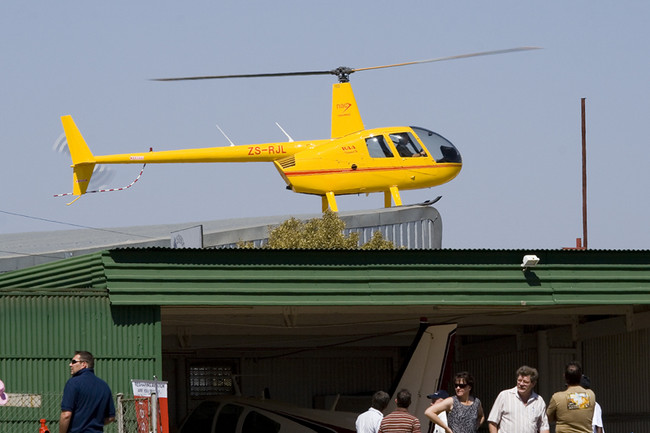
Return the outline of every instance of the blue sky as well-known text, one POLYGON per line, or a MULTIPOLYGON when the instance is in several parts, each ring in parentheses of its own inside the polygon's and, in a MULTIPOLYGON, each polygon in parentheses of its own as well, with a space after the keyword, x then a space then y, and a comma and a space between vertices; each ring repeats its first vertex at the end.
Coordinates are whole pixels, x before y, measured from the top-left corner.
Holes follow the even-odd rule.
MULTIPOLYGON (((523 2, 499 1, 357 1, 338 3, 319 1, 67 2, 4 2, 0 7, 2 54, 0 122, 0 234, 73 228, 41 219, 92 227, 119 227, 257 216, 318 213, 320 198, 288 192, 272 163, 168 165, 149 165, 139 183, 125 192, 86 195, 73 205, 52 195, 71 191, 70 159, 52 149, 62 132, 60 115, 72 115, 94 153, 103 154, 229 145, 216 127, 217 123, 237 145, 286 140, 276 121, 297 141, 329 137, 331 86, 336 78, 327 76, 171 83, 148 81, 156 77, 318 70, 340 66, 363 67, 528 45, 542 46, 542 50, 356 73, 350 78, 366 128, 415 124, 436 131, 451 140, 460 150, 465 164, 458 178, 443 186, 401 194, 406 204, 443 196, 436 206, 443 218, 443 248, 559 248, 573 246, 582 233, 580 98, 587 97, 588 220, 590 249, 648 249, 650 244, 648 187, 650 183, 647 123, 650 116, 650 58, 648 54, 650 3, 635 1, 604 2, 572 1, 523 2)), ((339 197, 340 211, 382 207, 383 195, 339 197)), ((140 166, 117 167, 108 187, 130 184, 140 170, 140 166)))

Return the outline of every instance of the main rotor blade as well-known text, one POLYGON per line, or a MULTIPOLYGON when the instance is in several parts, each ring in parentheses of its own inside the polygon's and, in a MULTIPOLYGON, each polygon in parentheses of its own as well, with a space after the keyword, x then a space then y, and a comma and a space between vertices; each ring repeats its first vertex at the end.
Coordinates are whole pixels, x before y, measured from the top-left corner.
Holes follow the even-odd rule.
POLYGON ((457 55, 438 58, 416 61, 407 62, 387 65, 362 68, 354 68, 352 72, 360 71, 394 67, 411 65, 425 63, 435 62, 466 58, 500 54, 522 51, 541 49, 541 47, 518 47, 514 48, 480 52, 457 55))
POLYGON ((195 80, 220 79, 237 78, 271 77, 288 76, 322 75, 329 75, 336 74, 332 71, 307 71, 303 72, 293 72, 273 73, 251 74, 220 75, 212 76, 199 76, 187 77, 165 78, 150 79, 154 81, 172 81, 195 80))
POLYGON ((501 54, 522 51, 541 49, 540 47, 518 47, 507 49, 472 53, 438 58, 371 67, 359 68, 340 67, 333 70, 292 72, 249 74, 220 75, 165 78, 156 78, 151 81, 173 81, 196 80, 219 79, 242 78, 269 77, 294 76, 323 75, 334 75, 338 76, 340 81, 347 81, 350 73, 361 71, 418 64, 482 56, 501 54))

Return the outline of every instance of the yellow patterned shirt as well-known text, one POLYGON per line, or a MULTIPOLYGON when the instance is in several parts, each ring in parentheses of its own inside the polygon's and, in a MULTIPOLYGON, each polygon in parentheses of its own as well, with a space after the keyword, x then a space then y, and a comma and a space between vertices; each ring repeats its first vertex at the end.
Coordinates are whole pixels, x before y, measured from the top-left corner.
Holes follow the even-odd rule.
POLYGON ((555 393, 550 400, 547 410, 548 419, 550 423, 556 422, 556 433, 592 433, 592 421, 596 400, 594 392, 579 386, 569 386, 567 390, 555 393))

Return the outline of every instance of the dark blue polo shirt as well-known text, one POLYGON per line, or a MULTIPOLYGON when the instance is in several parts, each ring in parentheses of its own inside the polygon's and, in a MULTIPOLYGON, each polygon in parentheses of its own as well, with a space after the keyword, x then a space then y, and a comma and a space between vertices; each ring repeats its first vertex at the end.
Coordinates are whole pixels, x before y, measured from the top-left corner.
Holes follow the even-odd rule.
POLYGON ((94 375, 94 369, 86 368, 79 371, 68 380, 64 388, 61 406, 61 411, 71 411, 72 415, 68 433, 96 433, 103 432, 104 420, 115 416, 115 409, 110 388, 103 380, 94 375))

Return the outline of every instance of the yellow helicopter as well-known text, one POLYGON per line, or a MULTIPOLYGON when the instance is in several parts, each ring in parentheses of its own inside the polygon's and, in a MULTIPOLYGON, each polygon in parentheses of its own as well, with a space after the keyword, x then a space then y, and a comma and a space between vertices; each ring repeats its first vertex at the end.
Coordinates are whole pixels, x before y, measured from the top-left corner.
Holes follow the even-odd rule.
POLYGON ((154 79, 158 81, 169 81, 335 74, 339 81, 333 85, 331 113, 331 137, 327 139, 265 143, 260 144, 121 154, 98 156, 92 153, 71 116, 67 115, 61 118, 72 160, 73 176, 73 192, 65 195, 77 196, 72 203, 86 193, 95 165, 101 164, 207 163, 212 162, 272 162, 290 189, 294 192, 321 196, 323 212, 329 207, 334 212, 338 211, 335 196, 339 195, 384 192, 384 207, 391 207, 391 200, 397 207, 402 205, 399 191, 432 187, 448 182, 458 175, 462 166, 462 158, 456 147, 442 136, 425 128, 401 126, 365 129, 349 80, 350 74, 361 71, 537 49, 539 47, 519 47, 502 50, 488 51, 395 64, 362 68, 339 67, 333 70, 277 73, 186 77, 154 79))

